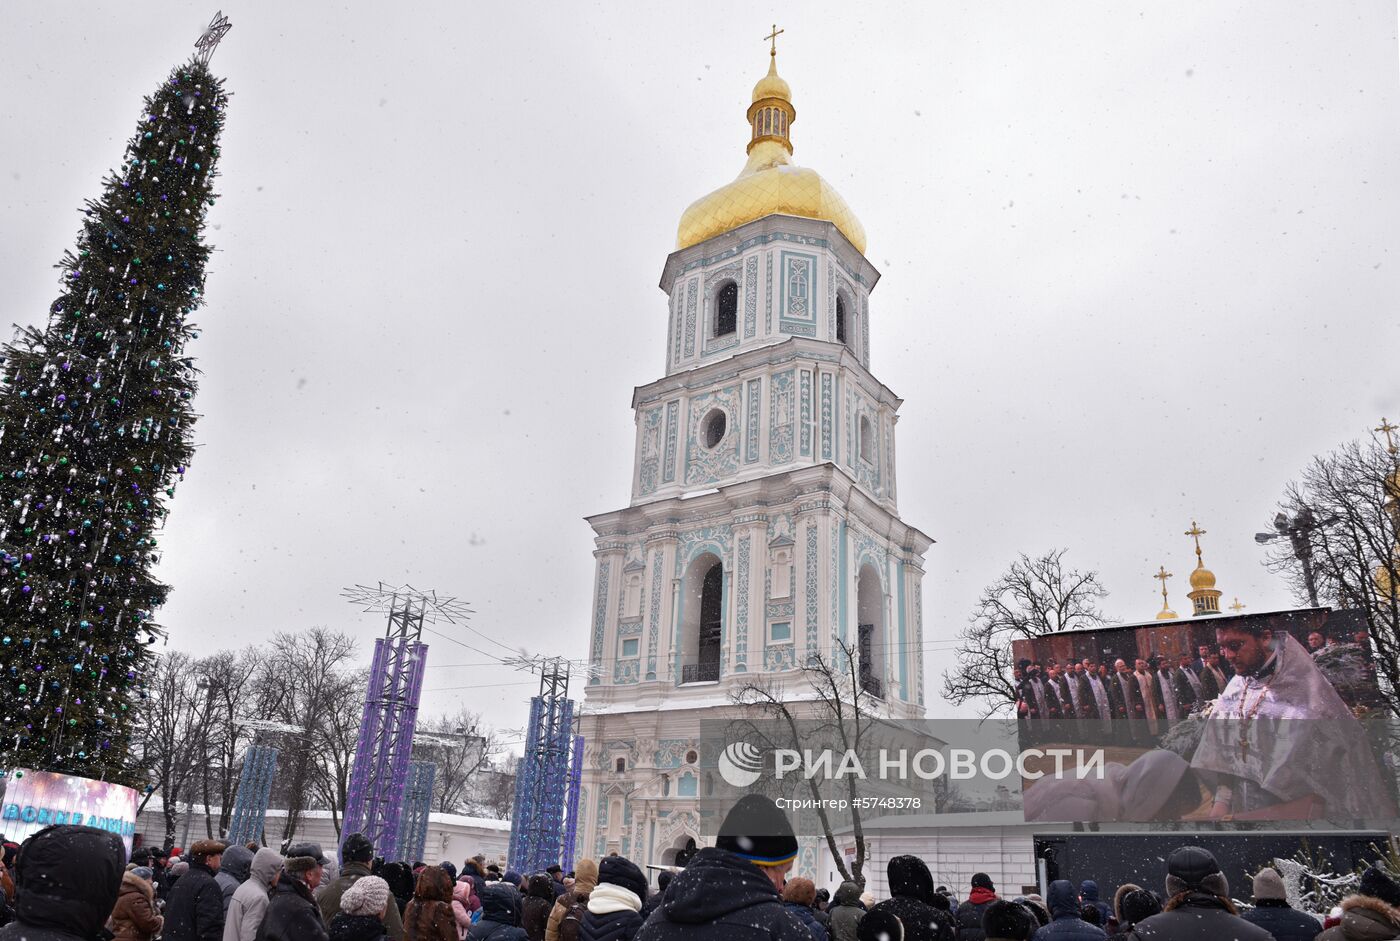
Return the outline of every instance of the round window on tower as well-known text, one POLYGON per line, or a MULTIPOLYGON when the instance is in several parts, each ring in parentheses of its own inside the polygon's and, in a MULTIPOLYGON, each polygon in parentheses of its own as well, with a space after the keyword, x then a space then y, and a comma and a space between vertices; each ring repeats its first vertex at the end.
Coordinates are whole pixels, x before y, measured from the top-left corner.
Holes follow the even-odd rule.
POLYGON ((685 764, 693 765, 697 763, 698 759, 697 751, 691 750, 686 753, 685 760, 685 764))
POLYGON ((702 421, 701 434, 703 445, 708 449, 712 449, 718 446, 725 437, 727 429, 727 417, 724 409, 716 408, 710 411, 702 421))

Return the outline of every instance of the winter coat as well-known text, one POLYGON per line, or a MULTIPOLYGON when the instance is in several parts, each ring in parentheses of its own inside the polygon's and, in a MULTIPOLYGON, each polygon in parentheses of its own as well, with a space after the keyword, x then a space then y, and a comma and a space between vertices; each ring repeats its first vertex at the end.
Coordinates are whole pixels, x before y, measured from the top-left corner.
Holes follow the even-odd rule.
POLYGON ((1050 923, 1037 929, 1031 941, 1099 941, 1107 936, 1103 929, 1085 922, 1080 916, 1081 909, 1076 890, 1068 880, 1054 880, 1048 888, 1048 901, 1051 914, 1050 923))
MULTIPOLYGON (((329 941, 384 941, 387 937, 384 923, 375 915, 351 915, 345 912, 338 912, 333 918, 329 927, 329 941)), ((397 905, 389 905, 390 910, 395 909, 397 905)))
POLYGON ((550 913, 546 928, 545 941, 577 941, 577 929, 590 894, 597 883, 598 865, 593 859, 582 859, 575 864, 575 884, 557 899, 550 913), (577 918, 566 919, 569 928, 565 929, 566 917, 577 906, 577 918))
POLYGON ((546 875, 534 875, 529 878, 527 895, 522 904, 522 927, 525 931, 529 941, 544 941, 549 917, 556 901, 552 879, 546 875))
POLYGON ((459 941, 464 940, 472 922, 472 915, 481 909, 481 904, 475 893, 475 884, 469 876, 463 876, 453 885, 453 899, 452 906, 454 918, 457 925, 459 941))
POLYGON ((328 933, 310 889, 301 880, 290 874, 284 872, 272 890, 263 919, 255 935, 255 941, 328 941, 328 933))
POLYGON ((872 907, 871 911, 885 912, 898 918, 903 926, 905 941, 953 941, 955 933, 951 914, 930 904, 934 893, 934 884, 931 874, 923 860, 914 855, 902 855, 891 858, 886 869, 890 898, 872 907))
POLYGON ((126 854, 120 838, 109 832, 85 826, 49 826, 30 837, 23 846, 23 860, 16 865, 17 892, 14 905, 15 920, 0 929, 2 941, 89 941, 102 935, 103 925, 118 901, 126 854), (35 886, 52 887, 52 893, 31 890, 35 886))
POLYGON ((831 921, 831 941, 857 941, 857 932, 858 926, 866 911, 859 901, 861 889, 855 882, 846 881, 841 884, 833 898, 832 906, 828 911, 831 921))
POLYGON ((216 880, 214 872, 200 860, 190 862, 188 871, 181 877, 171 891, 166 905, 164 935, 165 941, 223 941, 224 905, 222 888, 216 880))
POLYGON ((785 901, 784 905, 787 910, 802 922, 812 936, 813 941, 829 941, 829 936, 826 930, 815 917, 813 910, 807 905, 792 901, 785 901))
MULTIPOLYGON (((368 864, 360 862, 349 862, 343 865, 338 876, 326 885, 316 898, 324 922, 328 925, 340 911, 341 900, 345 891, 359 879, 371 874, 368 864)), ((391 905, 383 921, 385 932, 392 941, 403 941, 404 935, 403 921, 397 905, 391 905)))
POLYGON ((982 927, 982 921, 986 910, 997 898, 994 891, 974 886, 966 900, 959 905, 955 914, 957 937, 958 941, 985 941, 985 934, 982 927))
POLYGON ((154 906, 154 887, 150 882, 128 871, 123 876, 117 902, 110 919, 110 927, 117 941, 149 941, 161 931, 164 919, 156 913, 154 906))
POLYGON ((238 886, 248 879, 254 854, 244 846, 237 844, 229 845, 222 855, 220 869, 214 876, 222 892, 222 901, 224 912, 227 913, 232 897, 238 886))
POLYGON ((1263 899, 1256 902, 1256 907, 1240 916, 1245 920, 1270 932, 1277 941, 1314 941, 1322 926, 1318 919, 1306 913, 1293 908, 1283 899, 1263 899))
POLYGON ((253 859, 248 880, 238 887, 231 899, 225 917, 223 941, 254 941, 268 906, 271 884, 281 866, 282 856, 273 849, 260 848, 253 859))
POLYGON ((458 941, 456 921, 452 908, 452 878, 445 869, 430 866, 421 873, 416 884, 414 897, 405 910, 403 920, 406 941, 458 941))
POLYGON ((810 941, 810 932, 785 909, 771 880, 753 863, 718 848, 708 847, 698 851, 683 871, 677 874, 668 887, 665 900, 636 936, 635 941, 799 941, 810 941))
POLYGON ((498 882, 486 885, 481 898, 482 918, 468 930, 467 941, 528 941, 525 931, 516 925, 515 916, 514 898, 508 887, 498 882))
POLYGON ((592 891, 587 907, 587 912, 580 925, 579 936, 581 941, 632 941, 643 924, 640 914, 641 898, 630 890, 611 883, 601 883, 592 891))
POLYGON ((1083 904, 1092 905, 1099 911, 1101 924, 1106 924, 1114 913, 1110 905, 1100 900, 1099 889, 1095 880, 1082 880, 1080 887, 1080 897, 1083 904))
POLYGON ((1344 899, 1341 905, 1343 911, 1341 923, 1318 934, 1315 941, 1378 941, 1400 937, 1400 910, 1373 897, 1356 895, 1344 899))
POLYGON ((1163 912, 1138 922, 1126 936, 1131 941, 1196 941, 1200 939, 1219 939, 1231 941, 1272 941, 1272 936, 1265 930, 1247 922, 1236 914, 1228 901, 1212 894, 1194 891, 1176 896, 1168 902, 1163 912))

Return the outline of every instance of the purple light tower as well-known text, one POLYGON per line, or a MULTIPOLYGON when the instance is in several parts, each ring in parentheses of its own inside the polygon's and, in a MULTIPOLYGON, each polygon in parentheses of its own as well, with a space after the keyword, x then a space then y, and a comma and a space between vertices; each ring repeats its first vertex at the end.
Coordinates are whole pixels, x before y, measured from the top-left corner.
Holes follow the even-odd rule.
POLYGON ((345 807, 342 839, 354 833, 364 833, 386 859, 399 859, 399 824, 428 646, 420 641, 424 623, 454 622, 470 613, 463 603, 412 588, 388 586, 381 582, 377 587, 359 586, 345 590, 344 596, 368 612, 388 614, 386 636, 376 640, 369 682, 345 807))

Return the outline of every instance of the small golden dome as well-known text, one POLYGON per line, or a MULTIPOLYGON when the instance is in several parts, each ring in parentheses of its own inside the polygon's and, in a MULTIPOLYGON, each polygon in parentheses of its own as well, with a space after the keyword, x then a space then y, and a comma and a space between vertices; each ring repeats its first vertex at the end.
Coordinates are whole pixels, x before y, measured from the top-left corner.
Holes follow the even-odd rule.
POLYGON ((770 60, 770 68, 766 76, 754 86, 751 102, 755 103, 768 98, 780 99, 791 103, 791 92, 790 87, 786 81, 780 77, 776 69, 776 55, 771 55, 770 60))
POLYGON ((1170 609, 1163 607, 1165 608, 1156 615, 1156 620, 1164 620, 1177 619, 1178 617, 1176 613, 1170 609))
POLYGON ((1193 590, 1201 590, 1212 589, 1216 586, 1216 577, 1211 571, 1198 563, 1198 567, 1191 573, 1189 580, 1193 590))
POLYGON ((746 165, 736 179, 692 203, 683 213, 678 228, 676 249, 684 249, 768 215, 781 214, 832 222, 858 252, 865 253, 867 247, 865 229, 842 197, 815 170, 794 166, 791 162, 792 147, 789 133, 796 116, 789 85, 778 75, 774 53, 767 74, 754 88, 752 102, 746 114, 751 132, 746 165))

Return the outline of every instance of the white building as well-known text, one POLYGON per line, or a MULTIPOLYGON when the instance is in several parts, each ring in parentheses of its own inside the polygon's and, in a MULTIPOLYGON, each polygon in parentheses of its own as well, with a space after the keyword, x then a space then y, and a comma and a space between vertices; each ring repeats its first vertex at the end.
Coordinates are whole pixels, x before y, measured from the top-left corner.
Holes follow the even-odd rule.
MULTIPOLYGON (((702 842, 700 798, 711 792, 710 770, 699 761, 701 723, 727 713, 733 689, 756 674, 797 676, 798 667, 815 650, 830 654, 837 636, 858 647, 866 687, 877 691, 894 719, 923 717, 922 616, 923 555, 933 541, 898 516, 895 432, 900 399, 872 373, 872 339, 880 333, 868 299, 880 276, 865 256, 865 231, 839 195, 813 171, 791 165, 789 129, 796 116, 789 85, 776 74, 776 58, 753 91, 747 163, 739 178, 694 203, 681 218, 677 246, 665 262, 660 284, 668 299, 663 376, 632 394, 637 430, 630 506, 588 519, 597 536, 588 687, 581 730, 587 741, 581 796, 580 857, 617 851, 641 863, 669 863, 689 841, 702 842)), ((796 871, 816 874, 819 867, 818 842, 805 840, 796 871)))

